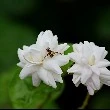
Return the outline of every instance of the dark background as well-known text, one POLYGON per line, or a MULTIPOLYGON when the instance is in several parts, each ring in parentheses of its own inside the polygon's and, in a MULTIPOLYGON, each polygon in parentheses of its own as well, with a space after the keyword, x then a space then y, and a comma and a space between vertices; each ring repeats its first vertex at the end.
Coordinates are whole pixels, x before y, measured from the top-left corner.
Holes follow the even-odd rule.
MULTIPOLYGON (((96 45, 100 46, 105 47, 108 52, 110 52, 110 4, 105 0, 100 1, 94 0, 0 0, 0 64, 1 68, 0 70, 1 74, 13 67, 19 61, 17 55, 17 49, 22 47, 22 45, 30 45, 36 41, 36 37, 41 31, 50 30, 52 31, 54 35, 58 35, 59 42, 80 43, 78 42, 88 41, 95 42, 96 45)), ((79 107, 82 103, 86 95, 87 91, 85 86, 81 85, 77 88, 74 85, 71 80, 72 80, 72 75, 69 75, 64 78, 65 84, 65 88, 62 94, 56 101, 59 104, 60 108, 64 108, 73 109, 79 107)), ((86 107, 89 108, 110 108, 110 87, 106 86, 103 86, 101 90, 97 92, 94 96, 92 96, 90 100, 90 104, 86 107)), ((110 54, 108 54, 106 58, 110 61, 110 54)), ((1 109, 4 105, 1 104, 1 109)), ((11 106, 7 105, 7 107, 11 106)))

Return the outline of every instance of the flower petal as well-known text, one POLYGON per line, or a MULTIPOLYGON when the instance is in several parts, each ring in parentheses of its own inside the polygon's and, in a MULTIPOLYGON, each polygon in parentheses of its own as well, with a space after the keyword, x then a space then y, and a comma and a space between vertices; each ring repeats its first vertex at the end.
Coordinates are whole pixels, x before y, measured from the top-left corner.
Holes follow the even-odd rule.
POLYGON ((92 80, 94 84, 94 85, 98 91, 100 88, 100 80, 98 75, 94 74, 93 76, 92 74, 92 80))
POLYGON ((89 79, 86 84, 86 85, 90 86, 93 90, 97 90, 97 89, 94 84, 92 80, 93 79, 89 79))
POLYGON ((26 63, 21 62, 17 63, 17 67, 18 66, 22 68, 26 65, 24 64, 26 63))
POLYGON ((87 80, 91 77, 92 73, 93 72, 89 69, 85 68, 82 70, 81 79, 81 83, 84 84, 85 84, 87 80))
POLYGON ((73 48, 74 52, 78 52, 78 53, 82 52, 82 47, 83 43, 81 42, 78 44, 73 44, 73 48))
POLYGON ((32 73, 32 80, 33 86, 37 86, 35 87, 39 86, 39 85, 41 81, 37 74, 37 73, 36 71, 33 75, 32 73))
POLYGON ((66 51, 70 46, 66 43, 58 45, 55 51, 56 51, 60 53, 64 53, 64 51, 66 51))
POLYGON ((19 48, 18 51, 18 56, 20 61, 22 62, 26 62, 23 56, 23 52, 25 52, 19 48))
POLYGON ((94 54, 96 59, 96 63, 101 60, 102 60, 103 55, 105 51, 105 47, 100 47, 96 46, 92 49, 94 49, 94 54))
POLYGON ((58 74, 62 74, 62 70, 61 69, 58 65, 59 64, 56 64, 53 60, 49 59, 47 60, 45 60, 43 64, 43 67, 48 70, 58 74))
POLYGON ((83 47, 82 50, 83 57, 88 58, 90 56, 91 56, 92 51, 91 48, 91 47, 88 41, 84 41, 83 47))
POLYGON ((21 71, 19 75, 20 79, 23 79, 29 75, 30 75, 39 69, 38 68, 36 65, 32 65, 28 66, 30 65, 25 65, 25 66, 21 71))
POLYGON ((72 80, 74 84, 78 84, 76 83, 80 82, 80 80, 81 76, 76 74, 75 75, 74 73, 73 78, 72 80))
POLYGON ((38 76, 45 84, 49 85, 49 83, 47 73, 49 71, 45 70, 42 66, 40 69, 39 67, 39 71, 37 71, 38 76))
POLYGON ((110 76, 110 71, 106 68, 100 68, 100 72, 102 76, 103 75, 110 76))
POLYGON ((51 50, 54 50, 58 45, 58 38, 55 34, 55 37, 54 35, 51 41, 52 42, 48 42, 50 43, 49 46, 51 50))
POLYGON ((67 70, 68 73, 73 73, 77 72, 77 73, 81 74, 82 69, 80 65, 76 64, 75 63, 72 67, 67 70))
POLYGON ((53 73, 54 80, 58 82, 63 83, 63 82, 62 78, 60 74, 53 73))
POLYGON ((54 57, 53 56, 53 60, 60 66, 62 66, 68 63, 69 62, 69 58, 68 55, 58 55, 54 57))
POLYGON ((110 81, 110 75, 100 75, 100 78, 107 81, 110 81))
POLYGON ((81 82, 79 81, 74 85, 77 87, 78 87, 81 82))
POLYGON ((28 46, 24 45, 23 48, 23 50, 28 50, 30 48, 28 46))
POLYGON ((68 54, 71 60, 77 62, 75 63, 81 64, 81 54, 79 54, 77 53, 73 52, 68 54))
POLYGON ((110 66, 110 62, 108 60, 104 59, 105 60, 100 61, 95 65, 100 68, 102 67, 105 67, 110 66))
POLYGON ((105 50, 102 56, 102 59, 104 59, 108 53, 109 52, 105 50))
POLYGON ((110 86, 110 81, 108 81, 101 79, 101 83, 106 85, 109 86, 110 86))
POLYGON ((90 95, 94 95, 94 91, 93 88, 92 88, 89 86, 87 86, 87 89, 90 95))
POLYGON ((47 74, 49 85, 53 87, 54 88, 56 88, 56 86, 57 88, 56 83, 52 74, 53 73, 48 72, 47 74))
POLYGON ((96 74, 99 75, 100 75, 100 71, 98 67, 94 66, 91 66, 92 71, 96 74))

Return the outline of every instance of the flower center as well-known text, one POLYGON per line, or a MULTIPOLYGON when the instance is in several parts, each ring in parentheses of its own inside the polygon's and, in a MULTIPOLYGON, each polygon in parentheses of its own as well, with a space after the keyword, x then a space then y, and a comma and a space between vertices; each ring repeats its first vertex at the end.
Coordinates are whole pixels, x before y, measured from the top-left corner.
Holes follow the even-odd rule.
POLYGON ((92 66, 93 65, 95 64, 95 56, 93 55, 91 56, 90 56, 88 60, 88 64, 92 66))
POLYGON ((55 52, 51 50, 50 50, 49 46, 46 50, 47 50, 47 56, 50 56, 51 58, 56 54, 60 54, 62 53, 55 52))

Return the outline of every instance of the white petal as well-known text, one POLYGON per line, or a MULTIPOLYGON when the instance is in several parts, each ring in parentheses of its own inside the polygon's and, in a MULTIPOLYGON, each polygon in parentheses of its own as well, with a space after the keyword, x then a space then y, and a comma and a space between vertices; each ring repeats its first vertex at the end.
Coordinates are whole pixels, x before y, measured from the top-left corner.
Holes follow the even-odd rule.
POLYGON ((110 86, 110 81, 108 81, 101 79, 101 83, 106 85, 109 86, 110 86))
POLYGON ((69 73, 75 73, 76 72, 80 74, 80 73, 82 70, 81 66, 77 64, 74 64, 71 68, 66 71, 69 73))
POLYGON ((49 59, 47 60, 45 60, 43 64, 43 67, 48 70, 58 74, 62 74, 62 71, 58 64, 56 64, 53 60, 49 59))
POLYGON ((110 76, 110 71, 106 68, 100 68, 100 72, 102 76, 103 75, 110 76))
POLYGON ((106 81, 110 81, 110 71, 106 68, 100 68, 100 73, 101 71, 100 78, 106 81))
POLYGON ((91 55, 92 51, 90 45, 88 41, 84 41, 83 48, 82 49, 82 53, 85 58, 87 58, 91 55))
POLYGON ((63 83, 63 82, 62 78, 60 74, 53 73, 53 78, 54 76, 55 81, 62 83, 63 83))
POLYGON ((78 84, 76 83, 80 82, 80 80, 81 76, 76 74, 75 75, 74 73, 73 78, 72 80, 74 84, 78 84))
POLYGON ((53 60, 60 66, 62 66, 68 63, 69 62, 69 58, 68 55, 58 55, 54 57, 53 56, 53 60))
POLYGON ((45 84, 49 85, 49 83, 47 73, 48 71, 41 67, 40 69, 39 67, 39 71, 37 71, 38 76, 45 84))
POLYGON ((80 52, 78 53, 82 52, 82 45, 84 44, 81 43, 79 44, 73 44, 73 48, 74 52, 80 52))
POLYGON ((108 81, 107 80, 106 85, 110 86, 110 81, 108 81))
POLYGON ((33 62, 42 62, 42 55, 40 51, 33 49, 30 50, 31 57, 32 55, 33 62))
POLYGON ((66 44, 68 43, 65 43, 63 44, 58 45, 55 51, 59 52, 60 53, 64 53, 64 51, 66 51, 70 46, 66 44))
POLYGON ((54 50, 58 45, 58 38, 55 34, 55 36, 53 36, 52 41, 51 41, 49 46, 51 50, 54 50))
POLYGON ((102 56, 102 59, 104 59, 108 53, 109 52, 105 50, 102 56))
POLYGON ((87 89, 90 95, 94 95, 94 90, 89 86, 87 86, 87 89))
POLYGON ((86 85, 90 86, 93 90, 97 90, 97 89, 94 84, 92 80, 93 79, 89 79, 86 84, 86 85))
POLYGON ((81 61, 81 54, 80 54, 73 52, 68 54, 71 60, 77 62, 75 63, 79 63, 80 65, 81 61))
POLYGON ((105 51, 105 47, 100 47, 96 46, 92 49, 94 49, 94 53, 96 60, 96 62, 100 61, 102 58, 105 51))
POLYGON ((51 30, 46 30, 43 35, 44 37, 42 38, 45 38, 45 41, 46 39, 49 43, 52 39, 53 37, 53 34, 51 30))
POLYGON ((48 72, 47 74, 48 78, 49 85, 50 85, 54 88, 56 88, 56 86, 57 88, 56 83, 52 74, 53 73, 48 72))
POLYGON ((110 81, 110 75, 100 75, 100 78, 106 81, 110 81))
POLYGON ((23 52, 25 52, 19 48, 18 51, 18 56, 21 62, 26 62, 23 56, 23 52))
MULTIPOLYGON (((45 40, 43 40, 43 36, 44 32, 40 32, 40 34, 38 35, 36 44, 42 45, 43 44, 45 40)), ((44 39, 45 39, 45 38, 44 37, 44 39)))
POLYGON ((21 71, 19 75, 20 79, 23 79, 29 75, 30 75, 36 71, 37 71, 38 67, 35 65, 31 65, 29 66, 25 65, 25 66, 21 71))
POLYGON ((24 45, 23 48, 23 50, 28 50, 30 48, 28 46, 24 45))
POLYGON ((91 66, 92 71, 96 74, 99 75, 100 75, 100 71, 98 67, 94 66, 91 66))
POLYGON ((41 81, 37 74, 37 73, 36 71, 33 75, 32 73, 32 78, 33 86, 37 86, 35 87, 39 86, 39 85, 41 81))
POLYGON ((101 67, 105 67, 110 66, 110 62, 108 60, 104 59, 105 60, 100 61, 95 65, 100 68, 101 67))
POLYGON ((18 66, 22 68, 26 65, 24 64, 26 63, 21 62, 17 63, 17 67, 18 66))
POLYGON ((84 84, 85 84, 87 80, 91 77, 92 73, 93 72, 89 69, 85 68, 82 70, 81 79, 81 83, 84 84))
POLYGON ((78 87, 81 82, 79 81, 74 85, 77 87, 78 87))
POLYGON ((94 84, 98 91, 100 88, 100 80, 98 75, 95 74, 92 76, 92 80, 94 84))

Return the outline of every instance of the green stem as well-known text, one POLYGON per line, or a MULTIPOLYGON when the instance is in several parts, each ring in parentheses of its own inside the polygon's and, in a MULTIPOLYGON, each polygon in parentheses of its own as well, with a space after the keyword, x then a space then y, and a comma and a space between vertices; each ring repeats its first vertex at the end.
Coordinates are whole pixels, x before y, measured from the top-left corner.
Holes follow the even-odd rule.
POLYGON ((90 96, 88 92, 83 103, 84 104, 80 105, 82 106, 77 109, 85 109, 88 104, 90 97, 90 96))

